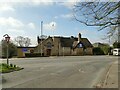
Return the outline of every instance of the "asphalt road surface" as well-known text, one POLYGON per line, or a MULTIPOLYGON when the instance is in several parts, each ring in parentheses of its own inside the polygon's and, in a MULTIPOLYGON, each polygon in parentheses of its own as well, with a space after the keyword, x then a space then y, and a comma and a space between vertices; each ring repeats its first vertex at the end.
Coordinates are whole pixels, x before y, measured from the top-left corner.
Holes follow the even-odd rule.
MULTIPOLYGON (((15 58, 10 60, 10 63, 12 63, 24 68, 23 70, 13 72, 9 73, 2 74, 3 79, 2 86, 4 88, 91 88, 95 86, 104 76, 107 70, 111 64, 112 63, 118 60, 118 57, 112 56, 68 56, 64 57, 50 57, 32 58, 18 58, 20 59, 15 58)), ((6 60, 3 60, 3 62, 6 62, 6 60)))

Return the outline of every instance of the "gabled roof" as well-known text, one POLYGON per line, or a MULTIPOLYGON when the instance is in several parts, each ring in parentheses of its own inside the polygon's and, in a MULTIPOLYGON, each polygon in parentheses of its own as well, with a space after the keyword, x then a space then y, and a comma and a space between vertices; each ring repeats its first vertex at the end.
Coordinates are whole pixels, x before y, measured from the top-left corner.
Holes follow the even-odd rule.
POLYGON ((73 44, 73 48, 76 48, 78 44, 78 41, 74 41, 73 44))
POLYGON ((60 38, 61 46, 64 47, 72 47, 73 43, 76 39, 74 38, 66 37, 62 37, 60 38))
MULTIPOLYGON (((72 47, 73 43, 73 42, 79 40, 75 37, 64 37, 58 36, 54 36, 54 38, 57 38, 60 42, 61 47, 72 47)), ((43 41, 47 41, 46 40, 51 38, 53 41, 53 37, 49 37, 45 40, 43 41)))
POLYGON ((85 47, 93 47, 93 46, 87 38, 82 38, 82 41, 81 41, 85 47))
POLYGON ((44 38, 40 39, 42 38, 39 38, 39 36, 37 36, 37 40, 38 44, 42 41, 46 40, 44 38))
POLYGON ((81 43, 82 44, 84 48, 90 47, 94 47, 92 45, 87 38, 81 38, 81 41, 80 42, 76 41, 74 41, 73 46, 73 48, 75 48, 81 43))
MULTIPOLYGON (((81 42, 78 42, 78 38, 76 37, 70 36, 72 37, 66 37, 54 36, 54 38, 57 38, 60 42, 61 47, 67 47, 76 48, 78 44, 79 46, 79 43, 82 43, 85 48, 88 47, 94 47, 92 45, 87 38, 81 38, 81 42)), ((45 42, 49 39, 53 40, 53 37, 49 37, 46 39, 42 41, 45 42)))

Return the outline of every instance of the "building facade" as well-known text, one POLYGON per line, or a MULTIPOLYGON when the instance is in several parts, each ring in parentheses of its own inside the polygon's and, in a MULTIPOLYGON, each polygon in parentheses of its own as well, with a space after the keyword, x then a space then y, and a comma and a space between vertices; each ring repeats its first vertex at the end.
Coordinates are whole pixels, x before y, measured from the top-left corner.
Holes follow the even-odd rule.
MULTIPOLYGON (((74 36, 68 37, 63 37, 57 36, 51 37, 49 36, 48 38, 44 39, 40 39, 39 37, 37 38, 38 44, 36 47, 30 48, 28 49, 32 49, 34 53, 40 53, 44 56, 63 56, 78 55, 76 56, 85 55, 92 55, 93 53, 93 47, 89 40, 86 38, 82 38, 80 33, 79 32, 78 37, 72 37, 74 36)), ((25 50, 22 50, 20 51, 20 48, 18 48, 19 52, 21 52, 22 51, 22 54, 19 54, 20 58, 22 55, 26 55, 24 54, 29 52, 23 52, 25 50)), ((28 50, 29 51, 30 54, 30 50, 28 50)))
POLYGON ((36 47, 17 47, 17 57, 19 58, 23 58, 27 56, 24 54, 34 53, 34 51, 36 47))
POLYGON ((41 52, 46 56, 62 56, 66 55, 64 56, 69 55, 67 56, 72 55, 91 55, 93 54, 92 49, 93 51, 93 47, 89 40, 86 38, 82 38, 80 33, 79 32, 78 37, 72 37, 74 36, 68 37, 55 37, 57 36, 53 37, 48 37, 47 39, 43 40, 42 40, 38 38, 38 45, 36 50, 40 50, 38 51, 41 52))

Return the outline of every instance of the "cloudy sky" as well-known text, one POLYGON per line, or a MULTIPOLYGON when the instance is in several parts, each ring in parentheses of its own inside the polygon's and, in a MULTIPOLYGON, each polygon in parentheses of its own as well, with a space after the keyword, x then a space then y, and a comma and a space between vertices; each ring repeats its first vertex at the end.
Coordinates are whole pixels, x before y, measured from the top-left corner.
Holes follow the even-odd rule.
POLYGON ((89 39, 92 43, 97 42, 107 42, 107 40, 103 40, 101 39, 105 34, 105 32, 103 31, 97 31, 97 28, 93 27, 88 27, 76 21, 72 18, 73 13, 72 9, 75 2, 74 0, 68 0, 64 2, 56 2, 52 0, 28 0, 24 1, 20 0, 16 1, 14 0, 10 0, 6 2, 3 0, 3 3, 1 0, 0 5, 0 39, 3 39, 3 35, 7 33, 11 38, 14 42, 14 38, 18 36, 28 37, 31 39, 31 43, 34 45, 37 44, 37 36, 40 35, 40 24, 42 20, 43 22, 43 34, 49 36, 49 35, 52 36, 77 36, 78 32, 82 33, 82 37, 85 37, 89 39), (54 27, 53 25, 54 23, 54 27))

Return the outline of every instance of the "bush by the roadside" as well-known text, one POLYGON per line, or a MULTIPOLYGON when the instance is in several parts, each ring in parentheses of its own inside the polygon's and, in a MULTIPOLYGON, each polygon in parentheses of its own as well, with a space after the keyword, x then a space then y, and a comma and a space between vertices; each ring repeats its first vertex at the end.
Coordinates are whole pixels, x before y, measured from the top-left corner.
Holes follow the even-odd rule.
MULTIPOLYGON (((40 57, 41 55, 41 53, 27 53, 26 52, 25 57, 40 57)), ((44 56, 43 52, 42 55, 43 56, 44 56)))
POLYGON ((102 46, 104 47, 94 47, 93 51, 94 55, 109 55, 107 54, 111 55, 113 53, 111 52, 112 48, 107 46, 102 46))
POLYGON ((7 73, 20 70, 24 68, 21 68, 15 65, 11 64, 10 65, 3 63, 1 63, 0 66, 0 73, 7 73))
POLYGON ((94 49, 93 47, 93 51, 94 55, 104 55, 104 54, 103 50, 99 47, 95 47, 94 49))
POLYGON ((105 46, 101 47, 101 48, 105 55, 111 54, 112 52, 111 53, 112 48, 107 46, 105 46))

